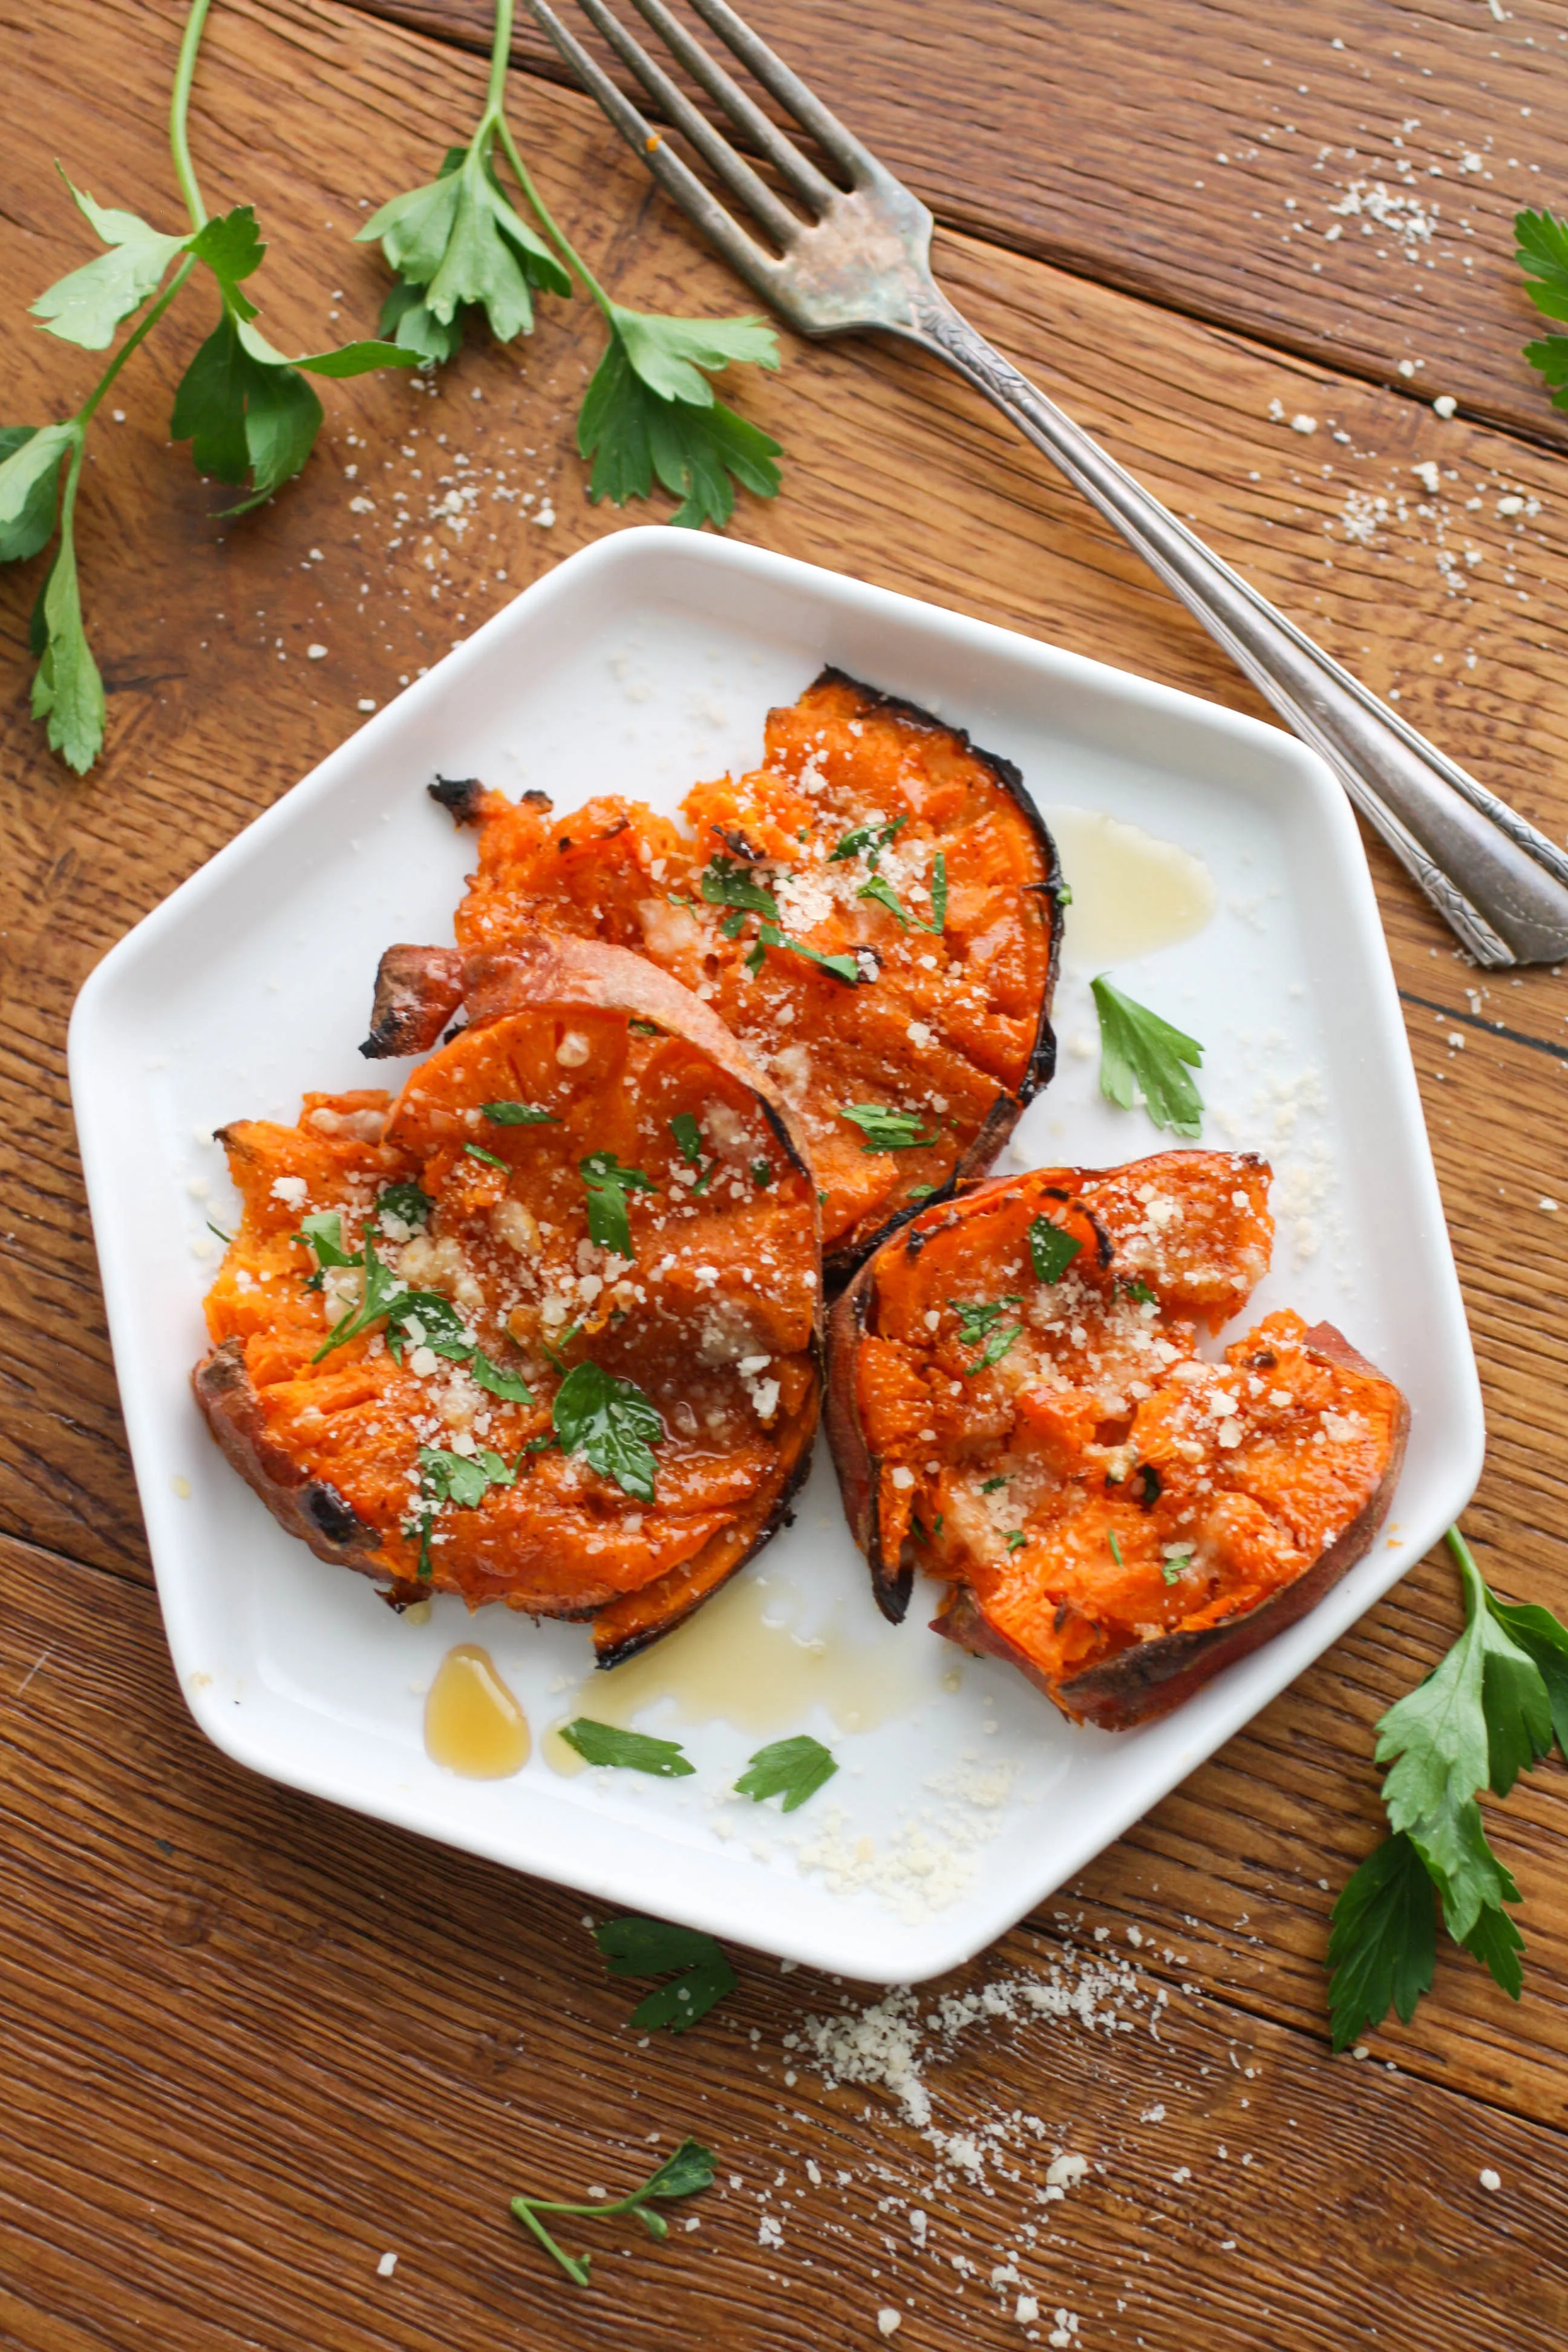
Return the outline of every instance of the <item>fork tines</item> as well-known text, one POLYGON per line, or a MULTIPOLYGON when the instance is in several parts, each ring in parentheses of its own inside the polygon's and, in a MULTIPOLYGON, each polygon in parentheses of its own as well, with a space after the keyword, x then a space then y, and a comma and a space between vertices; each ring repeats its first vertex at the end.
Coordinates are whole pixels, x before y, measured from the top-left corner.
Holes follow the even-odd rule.
MULTIPOLYGON (((531 11, 581 80, 667 191, 759 293, 776 299, 778 265, 714 197, 543 0, 530 0, 531 11)), ((663 118, 684 136, 783 255, 790 253, 810 226, 786 206, 752 164, 689 99, 666 69, 601 0, 578 0, 584 13, 641 85, 663 118)), ((632 0, 632 5, 685 69, 774 169, 815 220, 841 199, 841 192, 773 121, 661 0, 632 0)), ((877 175, 874 158, 723 0, 690 0, 696 13, 857 187, 877 175)))

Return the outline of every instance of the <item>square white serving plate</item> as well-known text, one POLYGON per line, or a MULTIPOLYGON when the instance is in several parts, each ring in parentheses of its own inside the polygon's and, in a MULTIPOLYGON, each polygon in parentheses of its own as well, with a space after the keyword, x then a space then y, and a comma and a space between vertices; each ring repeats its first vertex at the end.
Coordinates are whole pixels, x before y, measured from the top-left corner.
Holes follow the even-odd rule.
MULTIPOLYGON (((85 984, 70 1026, 70 1077, 125 1416, 175 1672, 199 1725, 223 1750, 265 1775, 620 1906, 658 1914, 860 1980, 918 1980, 963 1962, 1083 1866, 1313 1661, 1431 1545, 1472 1494, 1485 1444, 1479 1386, 1398 1003, 1363 854, 1347 802, 1321 761, 1290 737, 1226 710, 1021 636, 727 541, 647 527, 608 536, 525 592, 321 764, 118 944, 85 984), (682 1739, 698 1771, 674 1783, 625 1772, 556 1773, 536 1745, 589 1666, 587 1631, 438 1601, 428 1623, 400 1622, 363 1579, 324 1566, 282 1533, 216 1453, 193 1404, 187 1374, 205 1344, 201 1304, 232 1196, 211 1129, 237 1115, 295 1118, 300 1091, 377 1081, 358 1055, 378 953, 392 940, 446 941, 472 851, 423 789, 436 772, 550 791, 562 812, 610 789, 671 809, 695 779, 757 761, 765 709, 795 698, 825 660, 930 707, 1018 763, 1039 803, 1111 812, 1206 862, 1219 909, 1198 935, 1117 968, 1118 981, 1204 1041, 1205 1139, 1273 1158, 1280 1239, 1251 1317, 1285 1303, 1337 1323, 1409 1393, 1412 1438, 1390 1525, 1372 1552, 1306 1620, 1226 1673, 1169 1719, 1120 1737, 1071 1727, 1005 1666, 962 1658, 923 1624, 884 1625, 841 1517, 825 1443, 795 1524, 674 1643, 702 1637, 724 1680, 724 1643, 785 1645, 795 1696, 773 1727, 687 1719, 668 1696, 637 1717, 641 1727, 682 1739), (531 1717, 536 1752, 511 1780, 456 1779, 425 1755, 422 1696, 445 1651, 462 1638, 484 1643, 531 1717), (837 1779, 793 1817, 727 1794, 752 1748, 797 1729, 827 1739, 842 1763, 837 1779), (888 1718, 858 1732, 841 1727, 847 1685, 888 1718)), ((1058 1000, 1060 1075, 1026 1116, 1005 1165, 1112 1164, 1171 1140, 1100 1099, 1086 976, 1068 968, 1058 1000)))

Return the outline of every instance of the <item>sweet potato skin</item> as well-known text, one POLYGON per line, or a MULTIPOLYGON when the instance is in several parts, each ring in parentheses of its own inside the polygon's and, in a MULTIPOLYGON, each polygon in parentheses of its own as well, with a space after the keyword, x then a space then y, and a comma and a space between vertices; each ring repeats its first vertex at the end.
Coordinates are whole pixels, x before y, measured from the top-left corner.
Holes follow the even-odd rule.
MULTIPOLYGON (((606 797, 552 822, 540 794, 515 804, 469 781, 433 788, 439 802, 480 835, 479 865, 456 923, 465 949, 506 950, 521 927, 591 936, 637 950, 704 994, 763 1066, 774 1067, 807 1128, 824 1192, 826 1274, 832 1287, 927 1200, 946 1198, 987 1169, 1055 1066, 1049 1009, 1060 955, 1062 878, 1055 845, 1013 762, 984 751, 932 714, 828 667, 794 705, 769 713, 763 768, 747 776, 694 787, 684 805, 696 842, 646 808, 606 797), (847 984, 784 944, 764 948, 726 926, 701 877, 712 856, 791 884, 797 897, 780 896, 785 929, 816 950, 858 959, 862 983, 847 984), (940 1102, 931 1145, 878 1150, 843 1115, 866 1101, 894 1108, 940 1102), (871 808, 899 838, 876 853, 911 906, 897 914, 858 885, 876 872, 839 859, 871 808), (941 850, 950 886, 941 918, 919 912, 941 850)), ((429 974, 431 1034, 439 992, 429 974)), ((378 1019, 365 1050, 382 1050, 378 1019)))
POLYGON ((289 1533, 304 1541, 317 1557, 331 1564, 377 1573, 380 1538, 330 1482, 303 1475, 291 1456, 269 1436, 259 1397, 247 1369, 243 1341, 231 1338, 210 1350, 192 1371, 195 1398, 220 1450, 289 1533))
MULTIPOLYGON (((1063 1682, 1053 1683, 1040 1674, 1029 1657, 990 1622, 970 1589, 959 1588, 932 1627, 974 1654, 993 1654, 1017 1667, 1070 1718, 1112 1731, 1132 1727, 1168 1714, 1230 1664, 1249 1654, 1307 1614, 1369 1550, 1387 1517, 1401 1471, 1409 1431, 1408 1403, 1400 1394, 1394 1445, 1379 1486, 1333 1543, 1300 1575, 1255 1608, 1207 1628, 1177 1632, 1136 1645, 1063 1682)), ((1302 1344, 1312 1355, 1377 1380, 1385 1377, 1331 1324, 1321 1323, 1308 1330, 1302 1344)))
POLYGON ((434 1047, 464 999, 463 960, 458 950, 397 943, 384 950, 378 967, 369 1032, 359 1051, 367 1058, 390 1058, 426 1052, 434 1047))
MULTIPOLYGON (((208 1308, 216 1344, 195 1372, 195 1393, 217 1444, 284 1527, 324 1559, 384 1579, 398 1605, 437 1590, 459 1590, 471 1606, 497 1598, 537 1614, 612 1617, 598 1645, 602 1661, 629 1654, 668 1630, 756 1552, 775 1528, 809 1453, 821 1392, 821 1287, 801 1270, 816 1265, 816 1195, 808 1157, 785 1107, 706 1007, 641 958, 590 940, 523 940, 510 955, 474 958, 461 975, 471 1019, 459 1043, 414 1073, 395 1104, 383 1093, 306 1099, 310 1131, 239 1125, 225 1136, 250 1217, 265 1212, 237 1282, 226 1287, 226 1262, 208 1308), (467 1095, 441 1092, 442 1072, 459 1087, 470 1063, 485 1081, 484 1096, 517 1094, 517 1084, 489 1085, 492 1056, 521 1023, 566 1090, 557 1108, 599 1102, 595 1077, 585 1096, 554 1042, 574 1020, 588 1033, 602 1013, 644 1075, 621 1099, 658 1127, 659 1102, 744 1100, 750 1123, 729 1148, 742 1155, 763 1139, 773 1177, 750 1179, 743 1215, 773 1213, 762 1205, 790 1195, 784 1233, 804 1243, 773 1307, 768 1285, 749 1291, 751 1328, 800 1330, 781 1337, 775 1403, 766 1428, 680 1444, 667 1415, 658 1506, 638 1511, 619 1493, 596 1499, 557 1451, 545 1452, 513 1488, 487 1496, 484 1508, 453 1513, 447 1551, 436 1551, 432 1583, 417 1580, 405 1490, 389 1517, 380 1500, 385 1481, 374 1482, 380 1528, 319 1473, 321 1455, 343 1463, 347 1486, 364 1460, 368 1419, 378 1414, 390 1434, 389 1477, 400 1475, 408 1367, 394 1364, 374 1338, 351 1340, 318 1371, 311 1361, 325 1328, 323 1309, 300 1285, 312 1260, 291 1233, 306 1189, 317 1207, 350 1202, 349 1244, 367 1201, 388 1183, 424 1183, 441 1214, 455 1201, 457 1224, 426 1229, 455 1241, 473 1216, 489 1231, 489 1201, 515 1198, 495 1154, 464 1158, 467 1095), (621 1517, 639 1529, 636 1561, 616 1558, 621 1517), (247 1363, 247 1331, 271 1385, 265 1402, 247 1363), (552 1497, 564 1475, 561 1511, 588 1512, 587 1534, 571 1533, 552 1497), (588 1565, 597 1580, 585 1590, 574 1569, 552 1575, 552 1557, 588 1565), (638 1093, 644 1083, 689 1089, 685 1097, 638 1093), (738 1465, 754 1457, 754 1475, 741 1478, 738 1465), (283 1192, 275 1189, 279 1164, 289 1171, 283 1192)), ((549 1403, 491 1405, 497 1427, 487 1442, 508 1459, 549 1423, 549 1403)), ((675 1255, 647 1274, 657 1316, 686 1311, 668 1267, 691 1248, 670 1234, 675 1255)), ((584 1346, 616 1363, 618 1310, 603 1330, 606 1297, 584 1346)), ((572 1168, 569 1191, 582 1203, 574 1155, 609 1138, 594 1130, 561 1147, 559 1166, 572 1168)), ((493 1356, 507 1349, 508 1330, 481 1340, 493 1356)), ((692 1393, 672 1368, 671 1397, 692 1393)), ((404 1267, 403 1278, 417 1289, 430 1279, 404 1267)), ((490 1139, 506 1150, 512 1129, 497 1129, 490 1139)), ((732 1316, 724 1285, 710 1294, 732 1316)), ((558 1123, 531 1136, 574 1133, 558 1123)))

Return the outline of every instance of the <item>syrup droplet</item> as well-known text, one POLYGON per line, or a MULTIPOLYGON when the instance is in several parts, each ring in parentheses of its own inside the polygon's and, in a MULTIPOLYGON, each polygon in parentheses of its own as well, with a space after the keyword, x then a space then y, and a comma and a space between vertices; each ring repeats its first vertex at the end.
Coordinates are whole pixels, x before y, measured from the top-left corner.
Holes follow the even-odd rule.
POLYGON ((1098 971, 1190 938, 1205 927, 1215 911, 1217 893, 1207 866, 1189 851, 1101 812, 1064 805, 1045 812, 1073 896, 1065 916, 1064 960, 1079 970, 1098 971))
POLYGON ((530 1755, 531 1738, 527 1718, 483 1647, 465 1643, 452 1648, 442 1661, 427 1694, 425 1715, 425 1742, 432 1760, 456 1774, 475 1779, 500 1779, 519 1772, 530 1755))

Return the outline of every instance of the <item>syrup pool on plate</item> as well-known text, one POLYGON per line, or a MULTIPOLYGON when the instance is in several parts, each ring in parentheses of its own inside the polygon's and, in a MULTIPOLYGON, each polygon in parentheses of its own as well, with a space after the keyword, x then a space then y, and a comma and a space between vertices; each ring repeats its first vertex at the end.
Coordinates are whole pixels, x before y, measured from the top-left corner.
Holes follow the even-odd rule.
POLYGON ((518 1772, 530 1756, 531 1741, 527 1718, 485 1650, 474 1643, 459 1643, 447 1654, 435 1675, 425 1703, 425 1743, 432 1760, 458 1776, 479 1779, 503 1779, 518 1772))
POLYGON ((1189 938, 1205 928, 1215 911, 1218 894, 1206 865, 1189 851, 1102 812, 1064 805, 1044 811, 1073 895, 1066 912, 1063 953, 1069 967, 1096 972, 1189 938))
MULTIPOLYGON (((590 1674, 574 1694, 563 1722, 582 1715, 625 1729, 666 1701, 683 1724, 723 1722, 748 1732, 769 1735, 800 1729, 811 1707, 820 1706, 842 1732, 867 1731, 914 1707, 929 1696, 930 1646, 910 1637, 914 1629, 896 1629, 872 1618, 859 1633, 846 1627, 841 1602, 810 1633, 795 1630, 801 1601, 784 1580, 752 1572, 735 1578, 682 1627, 620 1666, 590 1674)), ((541 1752, 552 1768, 567 1775, 584 1768, 554 1725, 542 1737, 541 1752)))

